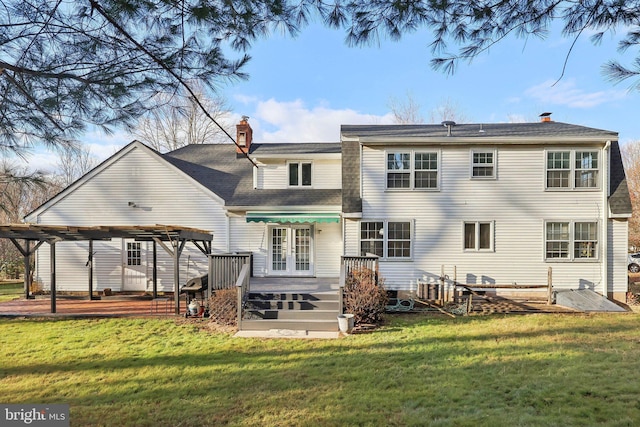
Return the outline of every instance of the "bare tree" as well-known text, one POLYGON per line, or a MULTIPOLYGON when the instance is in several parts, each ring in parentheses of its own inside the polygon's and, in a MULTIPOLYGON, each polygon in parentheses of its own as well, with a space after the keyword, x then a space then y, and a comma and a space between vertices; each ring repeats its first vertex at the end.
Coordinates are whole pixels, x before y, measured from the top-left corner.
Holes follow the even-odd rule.
MULTIPOLYGON (((58 191, 58 187, 49 184, 44 176, 39 172, 31 172, 25 167, 20 167, 3 157, 0 161, 0 223, 19 223, 24 215, 42 203, 58 191)), ((23 271, 23 261, 22 256, 12 243, 7 239, 0 239, 0 273, 11 278, 17 278, 23 271)))
MULTIPOLYGON (((175 95, 160 93, 157 100, 159 107, 148 112, 139 122, 133 133, 138 139, 160 152, 172 151, 185 145, 194 144, 217 143, 230 142, 224 131, 209 119, 191 96, 175 95)), ((195 93, 210 115, 224 127, 230 126, 224 121, 230 112, 223 97, 211 98, 204 94, 204 87, 200 84, 192 84, 195 93)))
POLYGON ((400 100, 395 97, 389 97, 388 105, 394 118, 394 122, 398 124, 419 124, 424 123, 424 119, 420 113, 421 106, 414 98, 411 93, 407 92, 404 99, 400 100))
POLYGON ((440 123, 444 121, 454 121, 458 123, 469 123, 469 119, 457 102, 452 101, 450 98, 446 98, 434 109, 430 113, 430 123, 440 123))
POLYGON ((68 186, 97 165, 98 161, 92 154, 89 147, 76 145, 76 146, 68 147, 60 151, 56 165, 57 171, 54 178, 59 184, 63 188, 68 186))
POLYGON ((629 244, 636 247, 640 247, 640 157, 640 141, 635 141, 621 145, 621 152, 623 160, 633 211, 632 216, 629 221, 629 244))

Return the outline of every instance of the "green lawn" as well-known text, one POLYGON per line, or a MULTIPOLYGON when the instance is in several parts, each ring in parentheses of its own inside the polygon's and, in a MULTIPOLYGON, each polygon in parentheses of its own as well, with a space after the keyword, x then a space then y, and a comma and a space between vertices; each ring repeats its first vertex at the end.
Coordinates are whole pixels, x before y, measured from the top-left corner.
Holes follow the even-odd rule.
POLYGON ((20 297, 23 293, 24 286, 23 282, 2 282, 0 285, 0 302, 12 300, 20 297))
POLYGON ((639 314, 593 315, 525 315, 448 318, 407 315, 390 318, 387 326, 375 332, 330 340, 240 339, 169 320, 115 319, 89 320, 0 320, 0 403, 67 403, 71 405, 71 426, 210 426, 229 425, 252 426, 411 426, 632 426, 640 424, 640 345, 639 314))

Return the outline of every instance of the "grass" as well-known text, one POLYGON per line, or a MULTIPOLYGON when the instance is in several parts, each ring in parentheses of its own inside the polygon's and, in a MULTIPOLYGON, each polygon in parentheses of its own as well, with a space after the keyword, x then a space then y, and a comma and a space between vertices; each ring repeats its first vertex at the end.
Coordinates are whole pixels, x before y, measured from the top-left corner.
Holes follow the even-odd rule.
POLYGON ((333 340, 244 339, 171 320, 137 319, 66 320, 0 320, 0 403, 70 403, 72 426, 210 426, 227 425, 250 426, 423 426, 586 426, 631 426, 640 424, 640 383, 636 377, 640 369, 640 314, 630 314, 496 316, 452 318, 413 315, 393 316, 382 330, 333 340))
POLYGON ((24 287, 23 282, 0 282, 0 302, 13 300, 14 299, 19 298, 22 294, 24 287))

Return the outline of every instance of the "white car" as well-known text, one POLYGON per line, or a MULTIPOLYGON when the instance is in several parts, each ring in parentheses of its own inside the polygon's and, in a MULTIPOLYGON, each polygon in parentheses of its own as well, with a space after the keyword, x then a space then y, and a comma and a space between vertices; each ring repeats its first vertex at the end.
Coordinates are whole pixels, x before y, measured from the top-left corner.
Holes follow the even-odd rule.
POLYGON ((633 273, 637 273, 640 272, 640 253, 633 253, 628 255, 628 271, 633 273))

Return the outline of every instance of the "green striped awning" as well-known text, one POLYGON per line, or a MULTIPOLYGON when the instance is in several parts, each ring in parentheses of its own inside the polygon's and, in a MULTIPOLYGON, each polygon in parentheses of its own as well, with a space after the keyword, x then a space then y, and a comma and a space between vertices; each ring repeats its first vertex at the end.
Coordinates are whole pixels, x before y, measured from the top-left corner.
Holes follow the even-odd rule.
POLYGON ((253 222, 278 223, 288 224, 286 223, 339 223, 340 219, 340 213, 278 213, 280 212, 271 213, 255 212, 255 213, 246 213, 246 222, 253 222))

